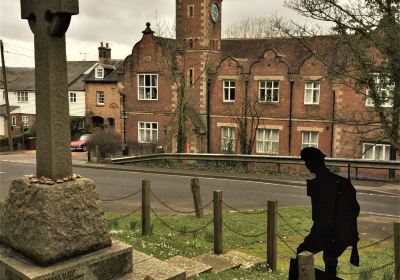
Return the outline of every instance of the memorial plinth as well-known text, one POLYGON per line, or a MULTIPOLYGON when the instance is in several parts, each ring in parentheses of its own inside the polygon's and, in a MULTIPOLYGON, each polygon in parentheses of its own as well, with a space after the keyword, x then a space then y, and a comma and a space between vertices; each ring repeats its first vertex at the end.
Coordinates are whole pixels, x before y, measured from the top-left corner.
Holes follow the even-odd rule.
POLYGON ((121 242, 113 240, 112 246, 68 260, 60 262, 50 266, 44 267, 38 265, 7 247, 0 245, 0 279, 3 280, 107 280, 116 278, 132 271, 132 247, 121 242))
POLYGON ((100 249, 111 245, 111 239, 108 233, 107 225, 98 195, 93 180, 81 178, 58 184, 50 185, 44 184, 24 178, 13 181, 9 191, 9 195, 0 214, 0 242, 11 247, 41 265, 47 265, 82 254, 100 249))

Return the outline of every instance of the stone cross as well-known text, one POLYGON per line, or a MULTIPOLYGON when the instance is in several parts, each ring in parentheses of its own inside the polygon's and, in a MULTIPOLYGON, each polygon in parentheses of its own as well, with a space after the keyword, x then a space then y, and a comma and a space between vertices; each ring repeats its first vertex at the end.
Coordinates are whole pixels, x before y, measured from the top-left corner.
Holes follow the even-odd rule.
POLYGON ((36 172, 38 177, 43 176, 48 177, 54 180, 72 175, 72 164, 70 148, 70 127, 67 72, 66 53, 65 34, 70 24, 71 16, 79 13, 78 0, 21 0, 21 18, 27 19, 31 30, 34 34, 35 66, 36 108, 37 139, 36 148, 36 172))

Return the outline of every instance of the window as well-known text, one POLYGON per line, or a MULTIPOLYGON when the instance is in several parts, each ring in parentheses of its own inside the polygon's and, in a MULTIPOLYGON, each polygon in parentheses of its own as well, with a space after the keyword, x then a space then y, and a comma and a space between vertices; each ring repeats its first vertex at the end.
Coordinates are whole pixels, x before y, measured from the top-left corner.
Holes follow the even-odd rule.
POLYGON ((256 152, 259 153, 278 154, 279 152, 279 130, 273 129, 257 129, 256 140, 256 152))
POLYGON ((389 160, 390 156, 390 145, 386 144, 367 143, 363 143, 363 154, 362 158, 364 159, 379 160, 389 160))
POLYGON ((138 77, 138 99, 141 100, 157 100, 158 98, 158 75, 156 74, 139 74, 138 77))
POLYGON ((29 120, 28 116, 22 116, 22 125, 25 126, 29 126, 29 120))
POLYGON ((260 102, 268 102, 275 103, 279 102, 279 81, 260 81, 259 84, 259 98, 260 102))
POLYGON ((11 116, 11 124, 12 126, 16 126, 17 124, 17 120, 16 116, 11 116))
POLYGON ((195 69, 191 68, 189 70, 188 80, 189 86, 192 86, 194 82, 194 70, 195 69))
POLYGON ((194 5, 188 5, 188 16, 189 18, 193 18, 194 16, 194 5))
POLYGON ((233 127, 221 127, 221 150, 229 152, 234 152, 235 150, 235 128, 233 127))
MULTIPOLYGON (((390 83, 389 79, 387 78, 382 78, 377 74, 374 75, 375 85, 375 89, 380 100, 381 106, 382 107, 392 107, 393 105, 393 93, 394 85, 390 83)), ((368 88, 367 91, 366 106, 371 107, 369 106, 374 106, 374 102, 372 98, 368 96, 370 91, 368 88)))
POLYGON ((20 102, 28 102, 28 92, 22 91, 21 92, 17 92, 17 101, 20 102))
POLYGON ((103 79, 104 77, 104 68, 102 67, 99 67, 95 68, 95 78, 98 79, 103 79))
POLYGON ((318 81, 309 81, 305 82, 305 87, 304 104, 319 104, 320 94, 320 82, 318 81))
POLYGON ((235 81, 231 80, 227 80, 223 81, 223 101, 226 102, 234 102, 235 100, 235 81))
POLYGON ((71 91, 69 98, 70 96, 70 103, 76 103, 77 101, 77 97, 76 93, 72 92, 71 91))
POLYGON ((141 143, 157 142, 158 140, 158 123, 154 122, 139 122, 138 125, 138 142, 141 143))
POLYGON ((190 39, 188 40, 189 44, 189 48, 193 48, 194 45, 193 40, 194 39, 190 39))
POLYGON ((97 106, 104 106, 105 96, 103 91, 97 91, 96 94, 96 102, 97 106))
POLYGON ((302 148, 311 147, 319 148, 318 147, 318 145, 319 133, 314 131, 303 131, 302 134, 302 148))

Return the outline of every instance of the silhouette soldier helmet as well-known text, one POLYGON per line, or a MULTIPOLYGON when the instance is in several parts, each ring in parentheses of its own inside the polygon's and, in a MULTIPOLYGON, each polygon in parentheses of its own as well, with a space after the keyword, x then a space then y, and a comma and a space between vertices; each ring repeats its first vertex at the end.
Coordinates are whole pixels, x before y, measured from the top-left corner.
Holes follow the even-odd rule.
POLYGON ((307 147, 301 150, 301 159, 305 161, 312 162, 324 162, 326 155, 322 153, 319 149, 312 147, 307 147))

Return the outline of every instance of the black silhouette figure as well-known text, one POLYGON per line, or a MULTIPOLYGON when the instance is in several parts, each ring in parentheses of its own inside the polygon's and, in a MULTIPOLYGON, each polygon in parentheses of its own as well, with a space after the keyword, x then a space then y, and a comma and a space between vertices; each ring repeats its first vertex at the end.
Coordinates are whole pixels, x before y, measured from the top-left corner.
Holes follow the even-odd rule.
MULTIPOLYGON (((303 159, 308 170, 316 175, 314 179, 307 180, 307 195, 311 197, 313 225, 309 234, 299 246, 297 250, 297 254, 307 250, 313 254, 323 251, 323 258, 325 265, 325 275, 319 279, 336 279, 336 271, 339 255, 340 257, 347 247, 352 246, 352 251, 350 261, 355 266, 359 266, 359 259, 357 247, 357 243, 359 239, 357 228, 357 218, 359 214, 360 208, 356 198, 356 191, 350 180, 342 177, 331 172, 325 165, 324 160, 326 156, 318 148, 306 147, 301 152, 301 158, 303 159)), ((292 266, 288 276, 290 280, 298 278, 298 270, 297 265, 292 266)))

